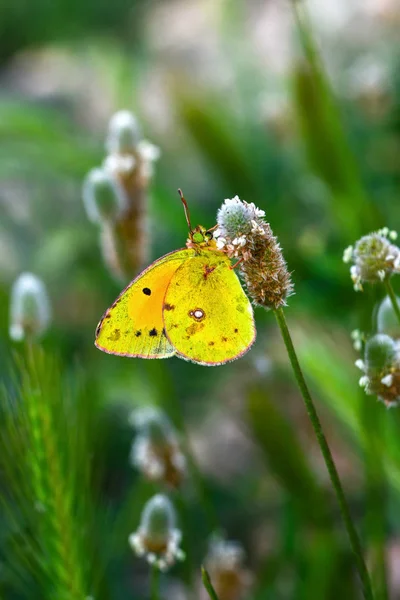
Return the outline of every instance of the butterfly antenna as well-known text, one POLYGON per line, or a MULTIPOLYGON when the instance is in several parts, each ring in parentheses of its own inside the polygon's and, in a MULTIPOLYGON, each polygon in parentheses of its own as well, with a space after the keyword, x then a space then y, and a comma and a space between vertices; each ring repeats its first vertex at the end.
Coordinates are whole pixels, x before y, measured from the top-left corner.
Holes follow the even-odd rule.
POLYGON ((182 190, 179 187, 178 192, 179 194, 184 207, 184 210, 186 219, 189 229, 190 233, 194 233, 193 232, 190 219, 190 215, 188 205, 186 199, 184 198, 182 190))

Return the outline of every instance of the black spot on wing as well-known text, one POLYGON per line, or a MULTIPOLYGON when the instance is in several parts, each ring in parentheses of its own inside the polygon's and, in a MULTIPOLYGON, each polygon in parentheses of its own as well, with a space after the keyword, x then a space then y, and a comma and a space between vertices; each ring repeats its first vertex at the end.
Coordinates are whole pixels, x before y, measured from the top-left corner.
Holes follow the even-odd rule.
POLYGON ((135 334, 136 337, 140 337, 142 335, 142 331, 141 330, 137 330, 135 333, 135 334))
POLYGON ((156 335, 158 334, 156 328, 154 328, 150 330, 149 335, 152 337, 158 336, 156 335))
POLYGON ((146 295, 149 296, 151 295, 151 289, 147 287, 143 288, 142 292, 146 295))

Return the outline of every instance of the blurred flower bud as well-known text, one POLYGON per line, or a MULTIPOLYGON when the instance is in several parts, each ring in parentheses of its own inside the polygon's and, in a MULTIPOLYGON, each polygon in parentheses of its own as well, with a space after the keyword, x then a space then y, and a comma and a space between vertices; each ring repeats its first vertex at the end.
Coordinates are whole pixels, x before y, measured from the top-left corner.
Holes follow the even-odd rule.
POLYGON ((12 340, 16 341, 20 341, 26 338, 38 337, 44 333, 50 323, 51 315, 50 305, 46 289, 44 284, 38 277, 31 273, 22 273, 14 283, 11 292, 10 319, 9 334, 12 340))
MULTIPOLYGON (((386 296, 379 306, 377 314, 377 328, 379 333, 383 333, 387 334, 396 339, 400 339, 400 325, 396 314, 393 307, 390 297, 386 296)), ((400 305, 400 298, 396 298, 399 305, 400 305)))
POLYGON ((106 142, 106 149, 109 154, 120 154, 129 153, 135 150, 142 136, 139 124, 135 116, 129 110, 121 110, 114 114, 109 123, 109 127, 106 142))
POLYGON ((356 366, 365 374, 359 379, 360 386, 364 388, 367 394, 375 394, 389 407, 396 405, 400 399, 400 344, 387 335, 379 333, 367 340, 365 347, 364 360, 360 359, 356 361, 356 366))
POLYGON ((227 253, 229 257, 237 257, 240 261, 240 271, 244 279, 248 293, 256 305, 274 309, 286 305, 286 300, 293 292, 293 285, 277 239, 273 235, 270 225, 263 219, 265 212, 259 209, 255 205, 240 200, 237 195, 234 199, 226 199, 217 214, 217 228, 214 233, 217 248, 227 253))
POLYGON ((351 277, 356 291, 362 291, 362 283, 366 282, 371 283, 376 283, 381 282, 395 273, 400 273, 400 249, 390 241, 397 239, 397 233, 386 228, 382 229, 365 236, 356 242, 355 246, 350 246, 344 251, 343 260, 347 263, 353 263, 350 268, 351 277))
POLYGON ((115 220, 123 211, 126 207, 127 203, 124 191, 108 172, 100 168, 95 168, 90 171, 85 179, 83 186, 83 200, 87 215, 90 221, 101 224, 105 221, 115 220))
POLYGON ((138 434, 132 445, 130 460, 132 465, 137 467, 148 479, 155 481, 162 482, 174 488, 179 487, 186 475, 186 458, 180 449, 176 431, 164 413, 154 408, 143 408, 133 412, 130 419, 131 424, 138 430, 138 434))
POLYGON ((138 530, 129 536, 129 544, 138 556, 145 556, 148 562, 155 565, 161 570, 165 571, 170 567, 178 560, 184 560, 184 554, 179 547, 182 536, 181 532, 175 525, 176 521, 175 510, 171 502, 165 495, 157 494, 150 499, 146 504, 142 512, 140 523, 138 530))
POLYGON ((212 541, 210 545, 209 551, 204 561, 205 566, 208 572, 211 581, 219 600, 240 600, 248 595, 249 589, 252 582, 251 574, 244 568, 245 553, 243 547, 238 542, 222 540, 218 538, 212 541))
POLYGON ((89 174, 84 190, 84 200, 88 215, 91 220, 98 222, 100 215, 103 228, 101 235, 101 243, 104 260, 112 273, 119 279, 130 280, 146 263, 149 244, 149 234, 147 223, 148 190, 153 171, 153 164, 160 154, 159 149, 142 138, 137 119, 128 111, 119 111, 111 119, 106 144, 108 154, 103 162, 102 176, 96 171, 94 175, 89 174), (95 190, 99 197, 94 197, 95 190))

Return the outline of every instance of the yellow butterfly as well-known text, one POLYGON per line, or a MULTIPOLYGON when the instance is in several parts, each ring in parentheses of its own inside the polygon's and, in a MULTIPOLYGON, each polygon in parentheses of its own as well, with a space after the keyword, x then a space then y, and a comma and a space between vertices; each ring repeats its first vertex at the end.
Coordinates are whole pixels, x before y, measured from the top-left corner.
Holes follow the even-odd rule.
POLYGON ((220 365, 238 358, 248 351, 255 339, 256 333, 252 307, 226 254, 217 248, 211 232, 201 226, 191 229, 187 204, 180 191, 189 228, 187 247, 167 254, 154 262, 134 279, 122 292, 110 308, 106 311, 97 327, 95 344, 101 351, 122 356, 146 358, 167 358, 174 355, 198 364, 210 366, 220 365))

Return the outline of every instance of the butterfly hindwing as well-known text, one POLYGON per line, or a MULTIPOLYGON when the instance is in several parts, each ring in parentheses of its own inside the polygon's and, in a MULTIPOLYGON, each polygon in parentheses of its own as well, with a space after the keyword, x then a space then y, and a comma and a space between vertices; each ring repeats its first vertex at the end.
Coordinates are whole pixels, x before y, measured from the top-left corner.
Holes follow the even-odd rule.
POLYGON ((125 356, 147 358, 165 358, 175 354, 175 350, 165 333, 163 318, 162 314, 165 294, 172 277, 176 271, 187 259, 193 252, 186 249, 181 249, 166 255, 155 262, 133 280, 106 312, 100 322, 96 331, 96 346, 105 352, 125 356))
POLYGON ((165 330, 172 345, 180 356, 200 364, 209 365, 222 364, 237 358, 246 352, 254 342, 256 334, 251 304, 245 294, 228 258, 219 251, 204 250, 184 261, 172 276, 165 297, 163 313, 165 330))

